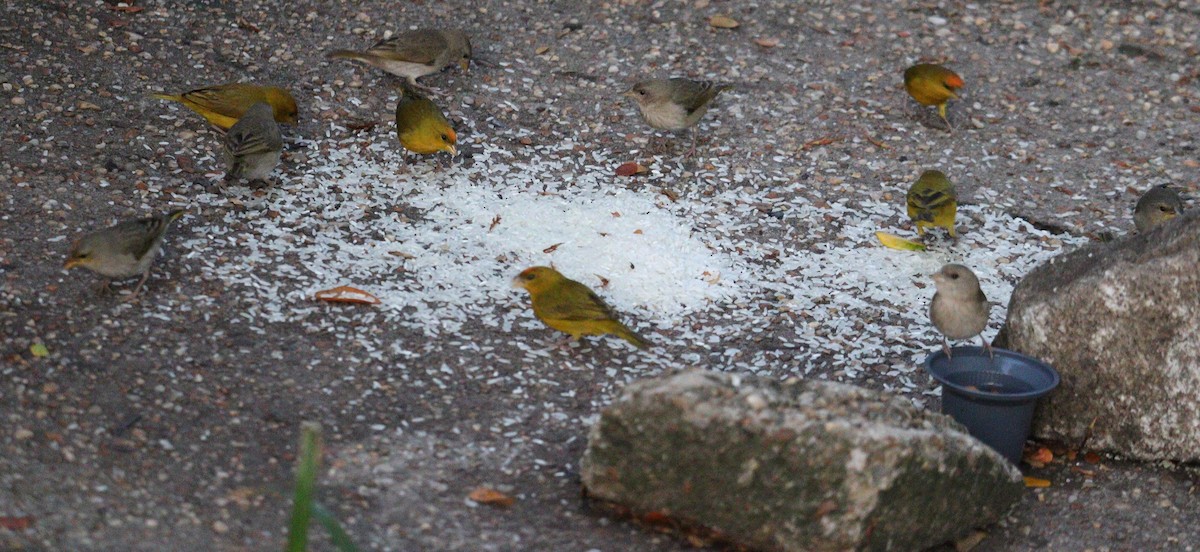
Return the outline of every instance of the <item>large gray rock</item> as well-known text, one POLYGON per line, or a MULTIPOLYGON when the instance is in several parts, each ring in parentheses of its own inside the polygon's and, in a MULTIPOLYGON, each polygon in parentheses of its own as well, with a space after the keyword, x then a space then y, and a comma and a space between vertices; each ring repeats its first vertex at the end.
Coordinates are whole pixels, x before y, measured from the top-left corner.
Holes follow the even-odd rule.
POLYGON ((1018 470, 948 417, 916 409, 901 398, 843 384, 799 380, 785 383, 696 370, 630 384, 592 428, 581 466, 583 482, 591 496, 619 503, 639 513, 661 512, 676 520, 710 528, 745 546, 769 551, 918 550, 956 538, 971 528, 994 522, 1019 500, 1024 487, 1018 470))
POLYGON ((1062 384, 1056 391, 1040 400, 1032 431, 1036 436, 1080 443, 1087 439, 1087 447, 1107 449, 1139 459, 1200 460, 1200 217, 1193 213, 1159 226, 1145 234, 1128 236, 1110 243, 1092 245, 1054 259, 1028 274, 1012 293, 1006 325, 1008 348, 1045 360, 1061 372, 1062 384))

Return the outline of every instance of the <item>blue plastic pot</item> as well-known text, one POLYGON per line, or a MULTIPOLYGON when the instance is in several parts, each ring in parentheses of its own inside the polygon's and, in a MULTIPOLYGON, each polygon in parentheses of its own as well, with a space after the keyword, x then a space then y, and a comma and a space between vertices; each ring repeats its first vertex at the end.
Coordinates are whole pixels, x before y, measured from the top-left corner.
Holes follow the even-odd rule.
POLYGON ((925 367, 936 381, 943 385, 942 411, 967 427, 970 434, 991 447, 1014 464, 1020 463, 1025 442, 1028 436, 1037 399, 1053 390, 1060 382, 1060 376, 1052 367, 1036 359, 1009 350, 994 348, 994 359, 980 346, 966 346, 952 348, 952 357, 948 358, 941 349, 926 358, 925 367))

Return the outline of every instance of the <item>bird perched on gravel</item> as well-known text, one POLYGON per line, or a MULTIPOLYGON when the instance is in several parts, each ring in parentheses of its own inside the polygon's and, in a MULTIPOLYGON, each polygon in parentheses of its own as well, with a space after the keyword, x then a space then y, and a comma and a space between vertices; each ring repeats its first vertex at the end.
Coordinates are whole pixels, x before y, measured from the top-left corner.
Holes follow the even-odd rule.
POLYGON ((428 98, 409 86, 401 85, 399 89, 401 96, 397 104, 395 113, 398 137, 401 144, 405 149, 420 154, 431 154, 441 151, 449 152, 452 156, 456 154, 456 133, 440 109, 428 98))
POLYGON ((229 129, 224 138, 224 158, 228 168, 225 179, 229 181, 239 178, 245 178, 251 182, 260 181, 266 183, 268 177, 280 160, 283 147, 283 139, 278 125, 273 118, 272 107, 264 101, 253 105, 240 120, 229 129))
POLYGON ((637 83, 622 95, 634 98, 644 119, 651 127, 662 130, 677 131, 692 128, 692 143, 686 157, 690 157, 695 151, 697 134, 695 126, 708 109, 718 94, 732 87, 708 81, 697 81, 681 78, 643 80, 637 83))
POLYGON ((938 113, 945 122, 949 131, 953 129, 947 117, 947 106, 949 99, 958 99, 957 90, 965 85, 963 79, 953 71, 940 65, 923 63, 914 65, 904 71, 904 82, 906 90, 918 103, 928 106, 937 106, 938 113))
POLYGON ((409 84, 416 85, 417 78, 441 71, 452 64, 458 63, 463 71, 467 71, 472 51, 470 40, 463 32, 456 30, 421 29, 401 33, 391 38, 379 42, 365 51, 337 50, 328 53, 329 58, 349 59, 369 64, 390 73, 407 79, 409 84))
POLYGON ((1134 220, 1136 228, 1139 233, 1147 231, 1154 226, 1167 221, 1183 212, 1182 200, 1176 191, 1164 184, 1151 188, 1140 197, 1134 209, 1134 220))
POLYGON ((110 279, 103 285, 107 290, 111 279, 130 278, 141 273, 142 277, 126 300, 131 300, 136 297, 149 275, 151 264, 159 251, 164 237, 171 224, 183 214, 185 210, 179 209, 162 215, 123 222, 111 227, 84 235, 75 242, 70 251, 64 268, 69 269, 79 266, 89 269, 110 279))
POLYGON ((946 229, 952 238, 956 238, 955 223, 957 206, 955 188, 943 172, 935 170, 926 170, 910 188, 907 194, 907 214, 914 223, 919 235, 924 235, 925 227, 941 227, 946 229))
POLYGON ((203 116, 212 124, 222 129, 228 129, 244 116, 251 106, 259 102, 266 102, 272 106, 275 121, 282 123, 293 124, 297 122, 298 110, 296 101, 289 92, 281 88, 243 83, 233 83, 197 89, 177 95, 163 94, 152 94, 155 98, 178 102, 203 116))
POLYGON ((975 274, 966 266, 951 263, 943 266, 932 277, 937 290, 930 305, 930 318, 934 325, 943 335, 943 349, 948 358, 952 356, 948 339, 960 340, 979 335, 985 349, 992 355, 991 345, 982 338, 982 333, 986 328, 989 318, 990 304, 982 290, 975 274))
POLYGON ((582 283, 569 279, 553 268, 542 266, 536 266, 524 270, 513 279, 513 286, 529 291, 535 316, 551 328, 568 333, 576 340, 585 335, 615 335, 640 348, 648 347, 648 343, 619 321, 613 311, 595 293, 582 283))

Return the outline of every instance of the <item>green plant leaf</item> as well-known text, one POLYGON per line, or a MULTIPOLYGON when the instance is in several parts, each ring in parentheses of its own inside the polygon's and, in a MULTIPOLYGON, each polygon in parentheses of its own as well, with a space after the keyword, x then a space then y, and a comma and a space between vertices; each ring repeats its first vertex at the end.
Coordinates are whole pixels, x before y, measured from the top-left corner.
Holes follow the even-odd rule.
POLYGON ((312 512, 313 516, 330 534, 331 541, 340 552, 358 552, 359 549, 353 544, 348 534, 341 526, 332 513, 315 501, 312 505, 312 512))
POLYGON ((307 552, 308 530, 313 511, 313 498, 320 451, 320 425, 309 422, 301 425, 301 438, 292 513, 285 552, 307 552))
POLYGON ((34 343, 29 348, 32 355, 36 358, 40 358, 47 357, 49 354, 48 348, 42 343, 34 343))

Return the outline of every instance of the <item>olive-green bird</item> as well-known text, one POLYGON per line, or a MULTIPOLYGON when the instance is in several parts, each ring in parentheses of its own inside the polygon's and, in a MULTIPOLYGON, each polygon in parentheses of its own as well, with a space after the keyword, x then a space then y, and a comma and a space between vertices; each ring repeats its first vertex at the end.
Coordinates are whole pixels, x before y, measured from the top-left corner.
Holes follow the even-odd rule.
POLYGON ((137 296, 148 277, 152 263, 160 249, 164 237, 172 222, 179 218, 185 211, 180 209, 162 215, 123 222, 111 227, 83 235, 73 245, 63 268, 70 269, 78 266, 87 268, 108 278, 104 285, 105 290, 112 279, 125 279, 141 273, 142 277, 126 300, 131 300, 137 296))
POLYGON ((915 224, 919 235, 923 236, 927 227, 941 227, 946 229, 952 238, 956 238, 955 223, 957 207, 955 188, 943 172, 935 170, 926 170, 910 188, 907 194, 907 214, 915 224))
POLYGON ((272 106, 275 120, 280 123, 296 124, 298 115, 297 102, 288 91, 274 86, 263 86, 246 83, 232 83, 198 89, 176 95, 166 94, 152 94, 152 97, 177 102, 205 117, 210 123, 222 129, 229 129, 257 102, 266 102, 272 106))
POLYGON ((421 29, 401 33, 391 38, 379 42, 365 51, 337 50, 328 53, 329 58, 349 59, 369 64, 390 73, 407 79, 409 84, 416 85, 417 78, 441 71, 452 64, 458 63, 463 71, 467 71, 472 51, 470 40, 463 32, 456 30, 421 29))
POLYGON ((920 104, 937 106, 938 113, 946 124, 949 131, 954 130, 947 117, 947 105, 950 99, 958 99, 957 90, 965 85, 962 78, 955 72, 945 67, 935 64, 924 63, 914 65, 906 69, 904 73, 904 84, 907 92, 920 104))
POLYGON ((1181 199, 1177 192, 1164 184, 1151 188, 1140 197, 1135 207, 1134 214, 1135 227, 1139 233, 1144 232, 1157 225, 1167 221, 1177 216, 1183 212, 1184 207, 1181 199))
POLYGON ((524 270, 513 279, 513 285, 527 290, 530 294, 535 316, 549 327, 569 334, 576 340, 586 335, 615 335, 640 348, 648 347, 648 343, 618 320, 616 314, 593 291, 583 284, 567 278, 554 268, 542 266, 536 266, 524 270))
POLYGON ((431 154, 441 151, 449 152, 453 157, 456 153, 457 135, 440 109, 428 98, 409 86, 401 85, 399 89, 401 95, 395 113, 398 137, 401 144, 407 150, 420 154, 431 154))
POLYGON ((671 78, 669 79, 654 79, 638 82, 622 95, 634 98, 644 119, 651 127, 662 130, 677 131, 692 128, 692 138, 691 147, 686 156, 690 157, 695 151, 697 135, 696 125, 709 108, 713 100, 723 91, 733 87, 708 81, 697 81, 684 78, 671 78))

